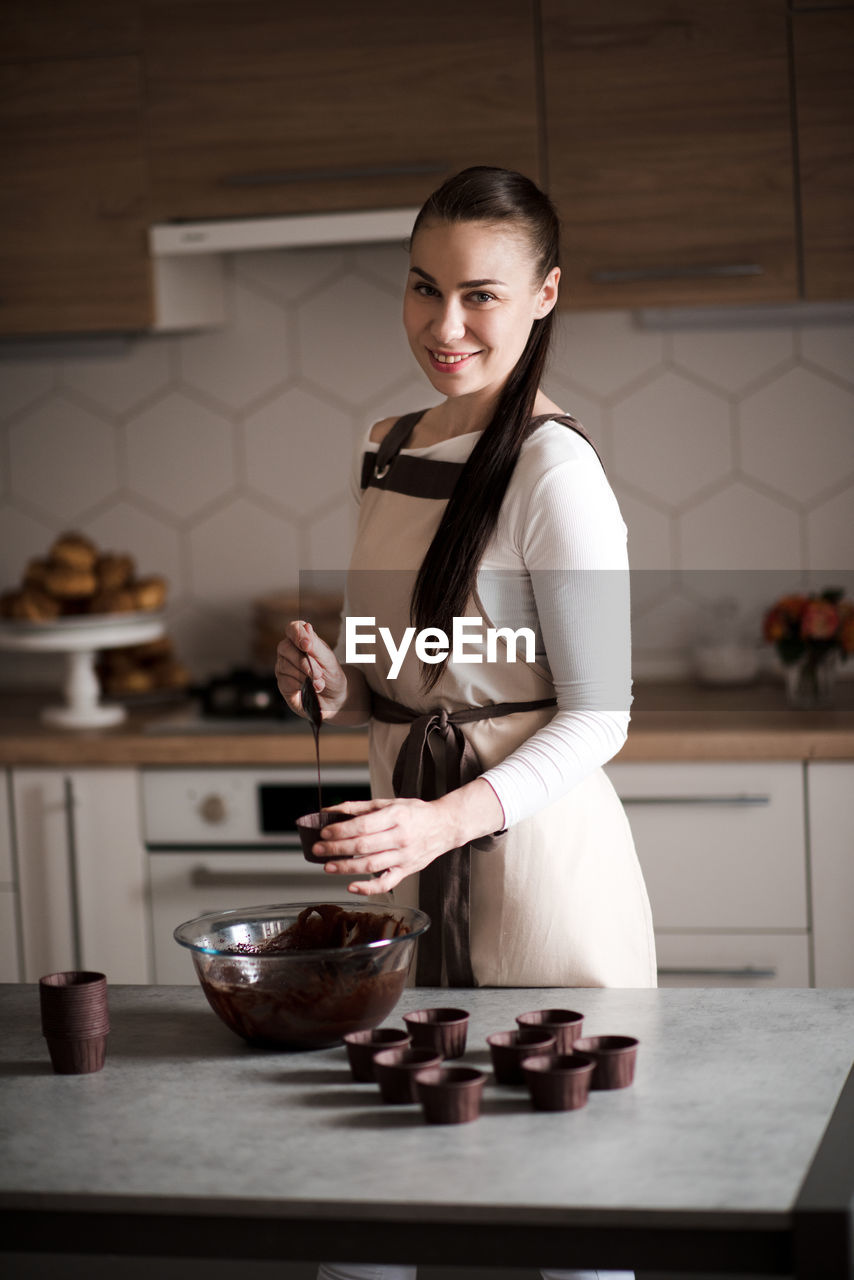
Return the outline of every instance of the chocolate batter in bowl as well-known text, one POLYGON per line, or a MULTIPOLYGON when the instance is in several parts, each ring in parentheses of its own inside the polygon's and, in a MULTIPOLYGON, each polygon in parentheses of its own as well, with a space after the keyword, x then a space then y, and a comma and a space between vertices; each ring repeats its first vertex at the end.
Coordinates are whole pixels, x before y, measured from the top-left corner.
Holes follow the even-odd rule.
POLYGON ((350 903, 264 905, 209 913, 181 925, 173 932, 177 942, 190 950, 199 981, 211 1007, 231 1030, 253 1045, 290 1049, 319 1048, 340 1042, 346 1033, 378 1026, 395 1007, 403 991, 418 939, 430 927, 429 917, 414 908, 350 903))

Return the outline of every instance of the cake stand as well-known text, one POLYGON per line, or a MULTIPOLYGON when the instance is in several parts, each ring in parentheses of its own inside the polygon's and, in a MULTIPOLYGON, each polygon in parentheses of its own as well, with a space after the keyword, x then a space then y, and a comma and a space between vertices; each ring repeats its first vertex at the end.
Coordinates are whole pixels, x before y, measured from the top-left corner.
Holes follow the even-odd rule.
POLYGON ((50 724, 66 728, 90 728, 114 725, 125 719, 126 711, 122 705, 100 703, 100 684, 95 668, 96 654, 102 650, 146 643, 160 638, 166 632, 162 614, 136 613, 70 617, 44 622, 6 620, 0 624, 0 649, 28 652, 54 652, 66 655, 66 673, 63 688, 66 704, 43 709, 41 718, 50 724))

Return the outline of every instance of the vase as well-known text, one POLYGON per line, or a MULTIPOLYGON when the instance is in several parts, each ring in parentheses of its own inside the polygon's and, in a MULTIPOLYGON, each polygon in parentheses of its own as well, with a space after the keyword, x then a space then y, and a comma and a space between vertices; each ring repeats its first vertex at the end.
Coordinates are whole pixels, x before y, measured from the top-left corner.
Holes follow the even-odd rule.
POLYGON ((787 702, 790 707, 798 709, 818 709, 833 705, 837 667, 834 655, 827 655, 818 660, 806 657, 784 668, 787 702))

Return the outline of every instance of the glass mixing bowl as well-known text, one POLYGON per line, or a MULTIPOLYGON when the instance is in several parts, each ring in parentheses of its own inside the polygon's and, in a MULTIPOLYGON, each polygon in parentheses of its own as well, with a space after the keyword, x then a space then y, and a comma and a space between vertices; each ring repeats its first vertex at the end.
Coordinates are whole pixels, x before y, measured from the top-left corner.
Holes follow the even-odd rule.
POLYGON ((403 906, 352 903, 316 904, 303 902, 240 908, 209 913, 178 926, 173 933, 176 941, 190 951, 199 981, 211 1007, 230 1029, 251 1044, 284 1048, 317 1048, 337 1043, 349 1032, 376 1027, 393 1010, 402 994, 418 939, 429 928, 430 920, 422 911, 403 906), (348 946, 256 954, 252 950, 287 929, 307 908, 333 905, 348 912, 387 916, 409 929, 399 936, 348 946))

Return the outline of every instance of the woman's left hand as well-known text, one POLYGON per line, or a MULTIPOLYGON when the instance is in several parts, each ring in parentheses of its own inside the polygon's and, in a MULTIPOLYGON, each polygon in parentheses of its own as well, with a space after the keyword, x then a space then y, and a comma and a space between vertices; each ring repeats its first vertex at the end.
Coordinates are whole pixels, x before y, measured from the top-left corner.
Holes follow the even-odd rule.
POLYGON ((333 824, 323 829, 329 836, 313 846, 318 856, 330 858, 324 869, 330 874, 353 875, 371 873, 376 878, 352 882, 348 887, 350 892, 367 896, 386 893, 407 877, 427 866, 439 856, 472 840, 504 827, 504 812, 495 792, 486 780, 478 778, 436 800, 426 801, 415 798, 383 799, 345 802, 334 807, 356 816, 344 823, 333 824))
POLYGON ((323 866, 326 873, 348 875, 372 873, 375 878, 351 883, 348 887, 351 892, 367 896, 385 893, 456 845, 450 821, 442 814, 440 802, 401 797, 394 800, 348 801, 333 807, 357 816, 344 823, 332 824, 322 830, 320 842, 313 847, 317 855, 332 859, 323 866))

